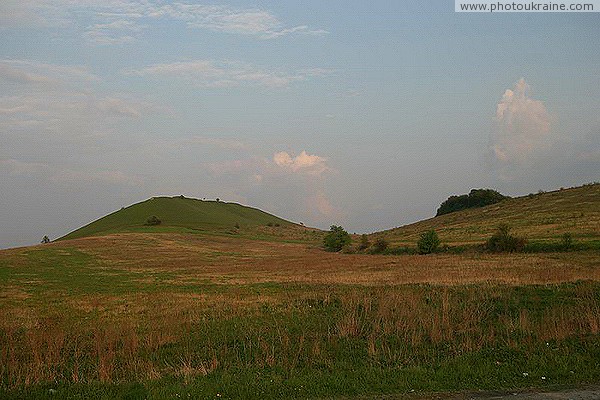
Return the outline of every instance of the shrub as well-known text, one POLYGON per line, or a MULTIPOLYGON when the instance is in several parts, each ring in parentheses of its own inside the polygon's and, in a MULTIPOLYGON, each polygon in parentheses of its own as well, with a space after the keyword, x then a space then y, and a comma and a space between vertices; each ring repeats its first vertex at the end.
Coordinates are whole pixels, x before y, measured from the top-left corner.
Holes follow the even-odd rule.
POLYGON ((517 237, 510 234, 510 227, 505 224, 501 224, 497 229, 496 233, 493 234, 488 240, 486 244, 486 248, 490 251, 495 252, 520 252, 524 250, 527 241, 523 238, 517 237))
POLYGON ((574 247, 573 238, 571 233, 564 233, 562 236, 561 240, 561 244, 564 250, 570 250, 574 247))
POLYGON ((331 225, 329 232, 325 236, 323 242, 324 247, 327 251, 331 251, 335 252, 339 251, 347 245, 351 244, 351 238, 349 234, 340 226, 331 225))
POLYGON ((362 234, 364 235, 361 235, 361 240, 359 245, 358 248, 359 251, 363 251, 370 247, 370 242, 367 235, 366 234, 362 234))
POLYGON ((437 250, 437 249, 440 244, 440 240, 436 232, 433 229, 426 232, 421 235, 417 243, 418 254, 429 254, 437 250))
POLYGON ((377 238, 374 243, 373 245, 372 252, 375 253, 382 253, 386 251, 388 247, 388 242, 383 238, 377 238))
POLYGON ((268 222, 266 225, 269 227, 273 227, 273 223, 272 222, 268 222))
POLYGON ((240 227, 239 223, 236 222, 234 226, 235 229, 240 229, 240 227))
POLYGON ((150 216, 146 221, 146 225, 151 226, 161 225, 161 221, 158 217, 154 216, 150 216))

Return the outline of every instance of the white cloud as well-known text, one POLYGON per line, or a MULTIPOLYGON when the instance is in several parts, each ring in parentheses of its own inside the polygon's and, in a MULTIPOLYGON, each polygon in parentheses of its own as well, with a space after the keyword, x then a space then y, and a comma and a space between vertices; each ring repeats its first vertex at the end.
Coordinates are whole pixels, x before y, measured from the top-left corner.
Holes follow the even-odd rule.
POLYGON ((95 24, 88 27, 84 35, 89 41, 101 44, 121 44, 133 42, 138 39, 140 34, 145 27, 133 21, 121 19, 110 22, 106 23, 95 24))
POLYGON ((24 130, 31 129, 32 133, 53 132, 65 136, 74 133, 81 135, 90 130, 105 130, 106 125, 124 118, 138 118, 148 112, 167 112, 149 102, 121 95, 112 95, 101 97, 94 93, 94 85, 101 80, 86 67, 44 63, 28 60, 0 59, 0 122, 1 134, 9 134, 14 129, 24 130))
POLYGON ((126 0, 3 0, 0 4, 0 27, 47 26, 77 26, 80 19, 92 18, 96 23, 84 27, 84 36, 93 42, 103 44, 127 43, 136 40, 145 26, 141 23, 149 23, 154 20, 163 20, 180 21, 191 29, 199 29, 258 37, 262 39, 272 39, 292 34, 309 35, 323 35, 329 33, 322 29, 312 29, 306 25, 286 26, 278 17, 268 10, 256 8, 246 8, 218 5, 189 4, 180 2, 166 3, 159 1, 146 0, 142 1, 126 0))
POLYGON ((37 85, 44 87, 53 87, 57 85, 65 85, 78 84, 99 81, 98 77, 89 71, 88 67, 80 66, 68 66, 44 63, 28 60, 22 60, 4 59, 0 61, 0 83, 11 83, 37 85))
POLYGON ((520 79, 512 90, 507 89, 498 105, 495 118, 496 128, 492 138, 492 150, 495 160, 504 165, 521 164, 527 161, 541 149, 549 145, 551 125, 552 119, 543 102, 530 97, 530 88, 524 79, 520 79))
POLYGON ((323 35, 329 32, 321 29, 314 30, 305 25, 288 28, 270 11, 258 9, 247 9, 221 5, 186 4, 178 2, 170 4, 163 4, 148 2, 145 16, 151 18, 164 18, 183 21, 191 28, 197 28, 236 34, 257 36, 263 39, 270 39, 291 34, 323 35))
POLYGON ((319 190, 314 194, 307 198, 307 207, 311 214, 315 215, 317 218, 325 216, 326 217, 336 217, 342 214, 331 203, 331 202, 323 190, 319 190))
POLYGON ((110 97, 106 97, 101 99, 96 102, 96 107, 100 110, 109 113, 135 118, 141 117, 142 113, 142 109, 145 108, 145 105, 141 103, 134 103, 120 98, 110 97))
POLYGON ((273 154, 273 162, 279 167, 291 172, 318 176, 330 170, 327 164, 327 159, 316 155, 309 155, 306 151, 302 151, 299 155, 295 157, 284 151, 273 154))
POLYGON ((248 64, 237 62, 218 62, 210 60, 194 60, 150 65, 145 68, 122 71, 126 74, 140 76, 153 76, 158 77, 163 76, 181 79, 199 87, 231 87, 245 85, 250 85, 270 87, 286 87, 297 81, 302 81, 315 76, 324 76, 326 69, 316 69, 304 70, 292 73, 265 70, 248 64))
POLYGON ((63 137, 72 136, 82 136, 95 130, 105 130, 124 119, 138 118, 151 112, 163 111, 158 107, 148 102, 116 97, 97 97, 94 93, 85 92, 57 90, 34 93, 25 92, 14 96, 0 97, 0 126, 6 135, 16 129, 20 131, 31 129, 31 134, 52 133, 63 137))

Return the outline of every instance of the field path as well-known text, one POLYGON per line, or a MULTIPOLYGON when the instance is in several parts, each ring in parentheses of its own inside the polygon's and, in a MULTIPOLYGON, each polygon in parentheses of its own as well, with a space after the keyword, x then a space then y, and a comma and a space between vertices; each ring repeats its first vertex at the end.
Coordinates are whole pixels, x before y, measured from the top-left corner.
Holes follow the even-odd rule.
POLYGON ((510 400, 596 400, 600 399, 600 387, 585 387, 560 391, 544 392, 488 392, 472 393, 450 394, 433 394, 426 397, 418 398, 420 400, 510 400))

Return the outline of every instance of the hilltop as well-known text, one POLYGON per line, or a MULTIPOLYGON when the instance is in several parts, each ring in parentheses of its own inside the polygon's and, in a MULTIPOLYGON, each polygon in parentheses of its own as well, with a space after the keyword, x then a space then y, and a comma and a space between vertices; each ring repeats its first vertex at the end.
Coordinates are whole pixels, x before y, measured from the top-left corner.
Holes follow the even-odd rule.
POLYGON ((515 234, 529 239, 540 240, 558 239, 563 233, 571 233, 573 237, 582 240, 600 239, 600 184, 590 184, 579 187, 559 190, 506 199, 498 203, 484 207, 464 210, 438 216, 400 227, 375 233, 374 237, 383 237, 390 242, 397 245, 414 244, 421 233, 434 228, 443 242, 449 244, 470 244, 483 242, 494 232, 498 225, 504 223, 509 225, 515 234))
POLYGON ((175 197, 154 197, 145 201, 131 205, 92 222, 58 239, 65 240, 116 233, 133 232, 171 232, 180 233, 192 231, 217 231, 231 229, 237 226, 244 228, 262 226, 276 226, 289 227, 297 225, 258 209, 237 204, 220 201, 209 201, 179 196, 175 197), (160 225, 148 226, 147 219, 154 215, 161 221, 160 225))

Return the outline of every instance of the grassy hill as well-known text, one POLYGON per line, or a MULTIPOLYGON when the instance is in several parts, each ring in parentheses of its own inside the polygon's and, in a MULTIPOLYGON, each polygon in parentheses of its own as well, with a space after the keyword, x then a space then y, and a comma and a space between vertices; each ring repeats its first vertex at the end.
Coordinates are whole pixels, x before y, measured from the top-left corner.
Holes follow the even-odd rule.
POLYGON ((290 226, 294 224, 260 210, 235 203, 231 203, 184 198, 179 197, 156 197, 127 207, 103 217, 68 234, 58 240, 79 238, 121 232, 184 232, 189 230, 210 231, 234 228, 236 224, 243 228, 278 224, 282 226, 290 226), (162 223, 157 226, 147 226, 146 221, 151 216, 157 216, 162 223))
POLYGON ((513 233, 531 240, 555 240, 565 233, 571 233, 577 240, 600 240, 600 184, 591 184, 584 186, 508 199, 496 204, 480 208, 465 210, 439 216, 397 228, 372 234, 376 237, 384 237, 393 245, 414 245, 420 234, 430 229, 435 229, 443 242, 449 244, 470 244, 483 242, 493 233, 499 224, 506 223, 512 228, 513 233))

